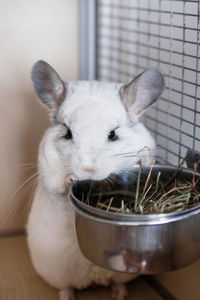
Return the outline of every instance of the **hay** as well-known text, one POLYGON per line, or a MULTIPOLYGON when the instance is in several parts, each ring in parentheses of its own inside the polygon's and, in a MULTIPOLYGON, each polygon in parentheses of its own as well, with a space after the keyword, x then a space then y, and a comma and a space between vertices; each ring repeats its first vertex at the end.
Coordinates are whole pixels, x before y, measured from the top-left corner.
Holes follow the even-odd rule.
POLYGON ((145 182, 141 180, 143 173, 142 167, 141 166, 137 174, 137 183, 135 191, 121 190, 117 190, 105 192, 100 192, 92 193, 90 189, 86 197, 82 196, 82 201, 88 204, 104 210, 108 212, 131 214, 156 214, 182 211, 193 207, 200 204, 200 182, 199 178, 197 179, 196 172, 196 168, 195 164, 191 182, 185 179, 180 179, 178 175, 183 165, 185 160, 179 165, 174 173, 170 178, 162 178, 162 172, 158 172, 156 177, 151 175, 155 163, 150 156, 151 164, 145 182), (99 199, 97 201, 93 201, 94 197, 99 199))

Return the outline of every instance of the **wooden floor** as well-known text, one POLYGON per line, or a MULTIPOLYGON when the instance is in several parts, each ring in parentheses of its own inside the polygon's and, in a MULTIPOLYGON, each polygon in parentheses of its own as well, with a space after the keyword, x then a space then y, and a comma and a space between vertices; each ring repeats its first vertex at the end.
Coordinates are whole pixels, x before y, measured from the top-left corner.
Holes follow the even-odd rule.
MULTIPOLYGON (((1 237, 0 240, 0 300, 58 300, 58 294, 57 290, 51 287, 37 275, 32 266, 26 242, 25 236, 19 235, 20 236, 1 237)), ((159 300, 164 299, 141 277, 128 284, 129 295, 126 300, 159 300)), ((103 300, 107 300, 111 299, 111 295, 110 288, 104 288, 98 287, 76 292, 76 300, 95 300, 99 299, 103 300)))

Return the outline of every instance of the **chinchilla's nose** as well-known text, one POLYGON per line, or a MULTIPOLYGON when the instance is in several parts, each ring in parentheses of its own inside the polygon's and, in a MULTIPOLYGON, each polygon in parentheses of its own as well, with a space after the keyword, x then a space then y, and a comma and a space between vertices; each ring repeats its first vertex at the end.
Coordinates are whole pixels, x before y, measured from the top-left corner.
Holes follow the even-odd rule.
POLYGON ((82 169, 83 171, 89 173, 93 173, 91 174, 95 173, 96 169, 95 170, 94 166, 90 165, 82 165, 82 169))
POLYGON ((82 158, 81 163, 81 167, 82 171, 92 174, 95 173, 96 169, 94 162, 91 158, 87 157, 83 157, 85 158, 82 158))
POLYGON ((84 151, 84 153, 77 153, 79 154, 78 157, 80 165, 81 170, 84 172, 92 174, 95 173, 95 172, 97 168, 96 164, 96 160, 92 152, 93 151, 84 151))

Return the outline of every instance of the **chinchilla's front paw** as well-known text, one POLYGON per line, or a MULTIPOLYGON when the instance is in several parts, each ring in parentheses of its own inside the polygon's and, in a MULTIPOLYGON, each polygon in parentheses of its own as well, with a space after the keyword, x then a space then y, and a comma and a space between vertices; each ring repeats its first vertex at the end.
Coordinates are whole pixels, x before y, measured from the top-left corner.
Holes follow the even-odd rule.
POLYGON ((69 188, 74 181, 78 180, 78 178, 73 174, 71 174, 67 176, 66 180, 66 184, 68 188, 69 188))

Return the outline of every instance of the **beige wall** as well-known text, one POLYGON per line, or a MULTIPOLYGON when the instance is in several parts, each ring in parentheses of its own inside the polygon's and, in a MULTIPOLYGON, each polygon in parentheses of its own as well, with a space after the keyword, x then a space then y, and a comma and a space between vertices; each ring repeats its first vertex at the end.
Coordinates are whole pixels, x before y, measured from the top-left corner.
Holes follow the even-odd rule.
POLYGON ((31 84, 30 73, 33 63, 40 59, 45 60, 55 67, 64 80, 75 79, 79 78, 79 13, 78 0, 19 0, 15 1, 9 0, 0 0, 0 39, 1 43, 0 50, 0 157, 0 230, 17 229, 24 225, 27 206, 30 196, 24 192, 31 190, 31 183, 25 186, 18 195, 15 194, 19 186, 23 182, 36 171, 35 167, 38 144, 45 129, 48 125, 48 116, 45 110, 37 100, 31 84), (3 219, 6 214, 7 220, 3 219))

